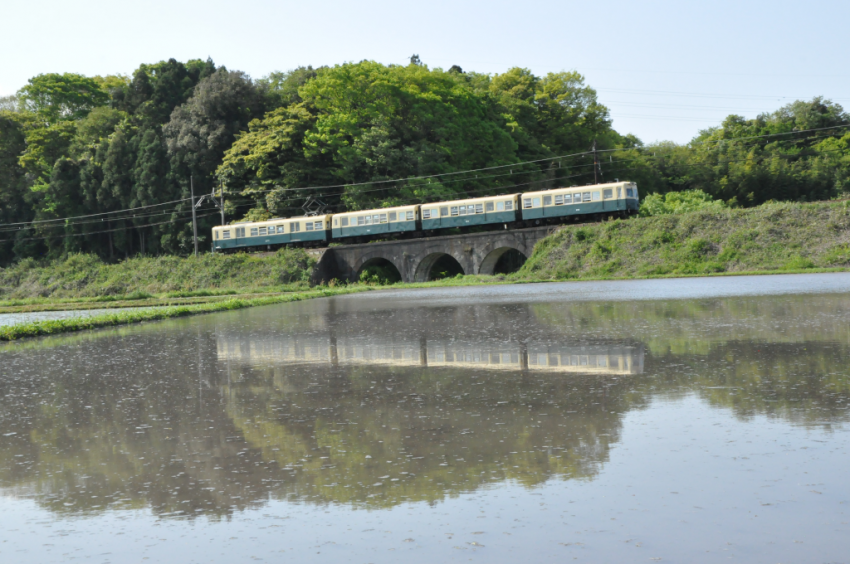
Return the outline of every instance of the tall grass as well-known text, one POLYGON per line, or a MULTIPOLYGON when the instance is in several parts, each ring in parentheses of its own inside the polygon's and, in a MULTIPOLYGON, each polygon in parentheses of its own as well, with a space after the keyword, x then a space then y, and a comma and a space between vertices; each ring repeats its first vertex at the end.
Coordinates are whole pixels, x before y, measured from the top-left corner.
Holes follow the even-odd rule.
POLYGON ((566 280, 748 273, 794 272, 850 268, 850 201, 809 204, 789 203, 765 205, 748 209, 722 209, 565 227, 538 243, 532 255, 518 272, 507 277, 512 280, 566 280))
POLYGON ((126 300, 151 298, 153 294, 169 294, 168 297, 190 297, 251 291, 307 289, 315 260, 302 249, 283 249, 271 255, 260 256, 245 254, 207 254, 187 258, 172 256, 132 258, 116 264, 104 263, 98 256, 77 254, 52 263, 44 263, 28 259, 0 271, 0 299, 8 300, 44 297, 57 298, 94 298, 98 300, 126 300))

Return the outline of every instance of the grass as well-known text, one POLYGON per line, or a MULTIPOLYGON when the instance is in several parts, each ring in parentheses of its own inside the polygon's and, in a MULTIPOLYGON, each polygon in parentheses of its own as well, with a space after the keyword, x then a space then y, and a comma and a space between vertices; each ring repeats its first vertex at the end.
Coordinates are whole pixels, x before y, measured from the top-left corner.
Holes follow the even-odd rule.
POLYGON ((538 243, 533 254, 518 272, 507 276, 510 281, 528 281, 622 279, 711 275, 821 272, 847 269, 850 265, 850 206, 848 202, 823 202, 810 204, 789 203, 764 205, 756 208, 716 210, 565 227, 538 243))
POLYGON ((315 298, 346 294, 369 290, 369 286, 351 286, 334 288, 322 287, 316 290, 303 292, 261 297, 252 299, 234 298, 218 302, 194 305, 176 306, 153 310, 147 309, 136 311, 112 313, 84 318, 74 318, 33 322, 0 327, 0 341, 10 341, 28 337, 42 336, 157 320, 207 313, 240 309, 250 307, 283 303, 315 298))
POLYGON ((26 259, 8 268, 0 269, 0 307, 16 300, 63 299, 86 299, 99 302, 141 300, 160 295, 164 297, 193 297, 248 293, 272 293, 307 289, 315 259, 302 249, 283 249, 275 253, 258 256, 243 253, 233 254, 207 254, 187 258, 172 256, 131 258, 115 264, 106 263, 94 255, 73 254, 64 260, 51 263, 41 263, 32 259, 26 259))

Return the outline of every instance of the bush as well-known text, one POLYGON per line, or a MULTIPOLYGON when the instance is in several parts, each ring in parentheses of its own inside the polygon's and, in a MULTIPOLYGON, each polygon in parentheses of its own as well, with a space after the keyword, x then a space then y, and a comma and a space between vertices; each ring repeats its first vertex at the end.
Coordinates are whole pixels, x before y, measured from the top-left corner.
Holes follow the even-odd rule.
POLYGON ((640 208, 640 215, 644 217, 678 214, 696 211, 709 210, 721 210, 729 207, 720 200, 715 200, 708 194, 700 190, 691 190, 679 192, 670 192, 666 194, 650 194, 643 199, 640 208))

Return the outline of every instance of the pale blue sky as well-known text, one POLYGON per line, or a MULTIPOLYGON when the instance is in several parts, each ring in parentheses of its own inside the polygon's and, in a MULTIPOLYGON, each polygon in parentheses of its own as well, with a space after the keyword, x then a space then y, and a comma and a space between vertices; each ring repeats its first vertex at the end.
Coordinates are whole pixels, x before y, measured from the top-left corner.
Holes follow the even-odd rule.
POLYGON ((805 2, 784 0, 643 1, 445 1, 416 2, 364 1, 218 1, 150 0, 143 2, 92 0, 30 0, 4 3, 0 39, 0 95, 12 94, 36 73, 75 72, 88 75, 132 72, 139 64, 173 57, 179 60, 212 57, 215 62, 256 77, 310 63, 315 66, 370 59, 385 63, 405 63, 414 52, 430 67, 458 64, 467 70, 497 74, 513 66, 524 66, 539 74, 563 70, 579 70, 610 109, 617 131, 635 134, 644 141, 671 140, 683 143, 732 112, 751 118, 795 99, 822 95, 850 108, 850 73, 848 69, 850 1, 805 2))

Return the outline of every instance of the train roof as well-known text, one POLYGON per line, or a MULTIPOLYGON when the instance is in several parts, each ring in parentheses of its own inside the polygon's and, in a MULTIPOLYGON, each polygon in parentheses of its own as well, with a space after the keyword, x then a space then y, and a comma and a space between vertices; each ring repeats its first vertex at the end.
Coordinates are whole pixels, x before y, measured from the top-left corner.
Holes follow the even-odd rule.
POLYGON ((523 193, 522 196, 535 195, 550 193, 556 191, 572 190, 583 191, 615 187, 624 187, 628 185, 634 185, 635 183, 631 181, 618 181, 618 182, 599 184, 579 186, 567 186, 523 193))
POLYGON ((425 204, 421 206, 437 206, 450 205, 454 204, 484 202, 499 199, 509 199, 520 195, 516 193, 510 194, 503 194, 484 197, 473 198, 469 198, 447 201, 433 202, 425 204))
POLYGON ((369 209, 333 214, 335 216, 346 216, 364 214, 380 213, 384 213, 394 211, 406 211, 411 210, 416 208, 418 204, 410 204, 412 205, 399 206, 384 208, 369 209))
POLYGON ((301 216, 289 218, 272 218, 267 220, 251 222, 239 222, 226 225, 213 227, 213 229, 225 229, 235 227, 239 227, 274 224, 276 225, 282 223, 298 221, 321 221, 332 216, 329 214, 322 214, 324 215, 308 216, 301 216))

